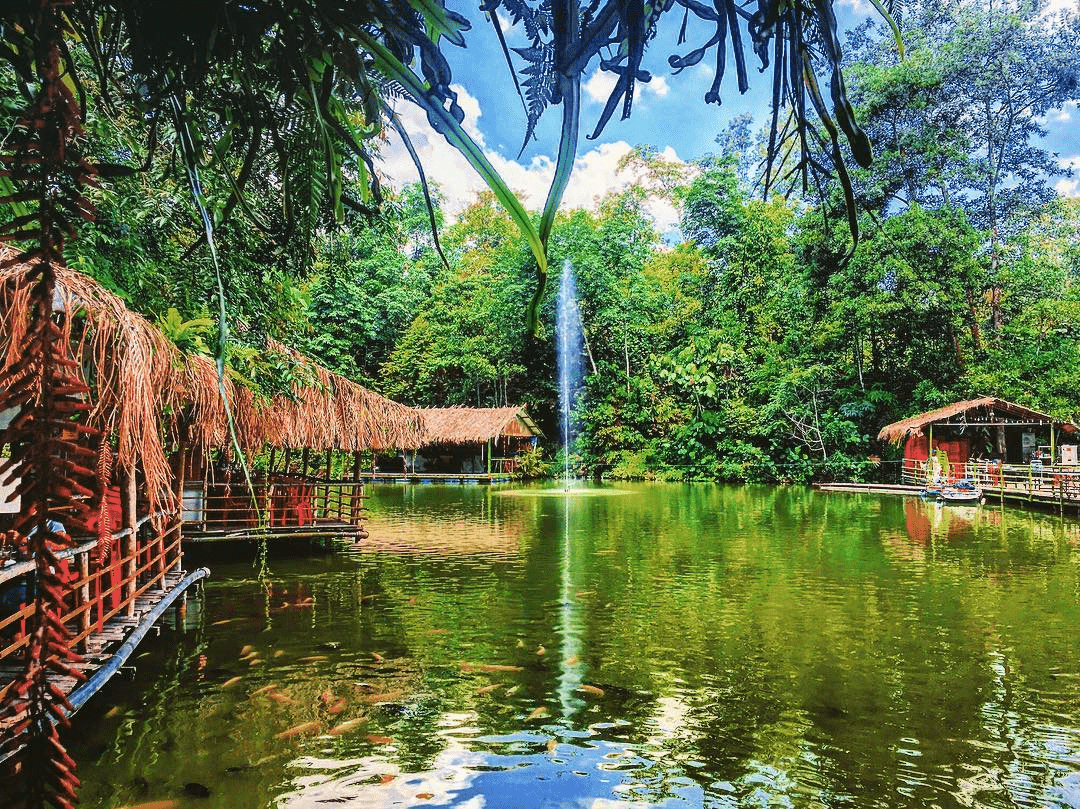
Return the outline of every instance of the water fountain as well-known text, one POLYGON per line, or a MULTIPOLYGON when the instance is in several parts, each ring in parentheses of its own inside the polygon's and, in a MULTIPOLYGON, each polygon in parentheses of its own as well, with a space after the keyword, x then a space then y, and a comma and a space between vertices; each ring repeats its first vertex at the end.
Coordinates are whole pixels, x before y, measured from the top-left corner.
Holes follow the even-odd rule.
POLYGON ((557 300, 557 349, 559 384, 559 397, 561 420, 561 433, 564 457, 564 489, 568 490, 572 479, 570 467, 570 449, 573 437, 571 412, 581 384, 581 359, 583 347, 583 335, 575 283, 571 263, 565 260, 557 300))

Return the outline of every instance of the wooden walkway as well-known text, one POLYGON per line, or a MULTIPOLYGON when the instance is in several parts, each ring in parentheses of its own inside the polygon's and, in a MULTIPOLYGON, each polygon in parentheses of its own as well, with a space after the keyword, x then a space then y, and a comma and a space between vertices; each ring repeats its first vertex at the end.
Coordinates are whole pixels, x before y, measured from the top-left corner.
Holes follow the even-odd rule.
MULTIPOLYGON (((85 679, 80 681, 68 676, 49 675, 49 681, 56 684, 67 696, 75 712, 105 685, 125 664, 147 633, 192 585, 209 575, 208 568, 199 568, 191 573, 171 572, 165 574, 163 589, 155 589, 137 597, 134 603, 134 615, 116 615, 103 625, 101 632, 95 632, 88 637, 82 661, 72 666, 83 674, 85 679)), ((0 681, 10 685, 22 672, 21 667, 9 665, 0 667, 0 681)), ((7 735, 10 727, 21 719, 21 714, 0 723, 0 735, 7 735)))
POLYGON ((467 473, 393 472, 360 473, 360 479, 367 482, 418 484, 443 483, 458 484, 491 484, 512 482, 518 480, 520 476, 510 473, 497 472, 485 473, 467 473))

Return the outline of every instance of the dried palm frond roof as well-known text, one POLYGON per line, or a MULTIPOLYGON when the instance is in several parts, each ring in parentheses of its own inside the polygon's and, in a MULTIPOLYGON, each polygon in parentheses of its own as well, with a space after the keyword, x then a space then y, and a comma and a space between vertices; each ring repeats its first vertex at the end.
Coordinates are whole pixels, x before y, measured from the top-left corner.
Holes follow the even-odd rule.
MULTIPOLYGON (((123 300, 90 277, 65 267, 56 267, 56 309, 66 311, 65 326, 69 331, 78 319, 82 332, 74 342, 77 359, 95 394, 90 423, 117 436, 117 462, 129 470, 137 461, 142 465, 150 492, 167 491, 170 472, 163 440, 162 423, 175 431, 175 416, 182 414, 195 444, 204 450, 229 444, 228 414, 231 410, 242 446, 249 450, 265 446, 355 449, 417 448, 423 441, 423 423, 417 411, 373 392, 280 344, 271 343, 270 349, 289 354, 318 380, 316 387, 293 387, 292 396, 278 396, 266 401, 258 400, 251 391, 227 378, 220 380, 215 362, 203 355, 182 353, 153 323, 128 308, 123 300)), ((28 266, 17 262, 0 272, 0 376, 17 359, 30 315, 29 288, 25 282, 28 266)), ((0 261, 18 256, 16 251, 0 245, 0 261)))
POLYGON ((238 386, 236 416, 244 445, 249 448, 267 445, 284 448, 298 448, 355 450, 370 449, 415 449, 423 443, 423 423, 417 411, 373 392, 345 377, 330 371, 302 354, 275 341, 270 341, 268 348, 290 356, 308 372, 305 376, 316 380, 315 386, 294 383, 291 396, 277 395, 268 402, 260 402, 246 389, 238 386))
POLYGON ((1026 423, 1045 424, 1055 424, 1055 419, 1050 415, 994 397, 980 397, 980 398, 953 403, 937 409, 913 416, 886 426, 878 434, 878 439, 898 444, 909 435, 922 435, 924 427, 963 415, 972 426, 993 422, 992 418, 995 413, 1000 413, 1026 423))
POLYGON ((423 417, 425 429, 425 443, 465 444, 483 442, 492 439, 509 436, 520 437, 543 436, 539 429, 521 406, 509 406, 500 408, 469 408, 463 407, 441 408, 421 408, 417 410, 423 417))
MULTIPOLYGON (((167 496, 170 472, 163 444, 159 416, 172 401, 175 377, 185 367, 179 352, 165 336, 142 316, 130 311, 119 297, 83 274, 60 266, 55 267, 56 284, 53 311, 64 311, 63 328, 69 339, 76 325, 82 330, 74 342, 75 358, 95 393, 89 423, 117 437, 117 463, 128 470, 141 461, 152 501, 167 496)), ((13 366, 24 347, 24 337, 31 315, 29 265, 16 261, 0 271, 0 376, 13 366)), ((16 259, 19 251, 0 245, 0 263, 16 259)))

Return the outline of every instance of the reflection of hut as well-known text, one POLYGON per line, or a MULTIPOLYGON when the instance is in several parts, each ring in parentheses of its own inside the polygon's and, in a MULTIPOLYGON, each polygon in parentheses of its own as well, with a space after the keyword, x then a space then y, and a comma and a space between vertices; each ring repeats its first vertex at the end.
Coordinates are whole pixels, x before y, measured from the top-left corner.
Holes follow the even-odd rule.
POLYGON ((424 421, 425 437, 423 453, 414 455, 414 471, 457 473, 469 473, 516 472, 516 455, 523 449, 534 446, 543 434, 521 406, 511 406, 500 408, 430 408, 418 410, 424 421))
POLYGON ((1026 464, 1035 459, 1043 458, 1047 464, 1060 462, 1076 463, 1076 445, 1057 446, 1061 431, 1072 433, 1076 427, 1055 420, 1049 415, 993 397, 957 402, 886 426, 879 433, 879 439, 896 444, 904 443, 903 477, 912 482, 925 482, 932 466, 943 477, 959 477, 970 460, 1009 464, 1026 464))

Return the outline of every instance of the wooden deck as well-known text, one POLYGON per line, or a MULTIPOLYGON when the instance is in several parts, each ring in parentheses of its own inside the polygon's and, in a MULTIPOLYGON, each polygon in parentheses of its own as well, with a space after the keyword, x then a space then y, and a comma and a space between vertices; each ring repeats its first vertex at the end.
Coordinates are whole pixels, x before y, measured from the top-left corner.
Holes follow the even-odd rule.
MULTIPOLYGON (((84 674, 85 680, 80 681, 71 677, 50 675, 49 680, 57 685, 67 696, 75 712, 100 690, 125 664, 147 633, 184 594, 194 584, 209 575, 207 568, 200 568, 190 573, 178 572, 166 573, 163 582, 165 588, 150 590, 135 598, 133 614, 115 615, 104 624, 100 631, 93 632, 86 639, 86 651, 81 662, 72 666, 84 674)), ((0 682, 9 683, 22 673, 21 667, 12 665, 7 661, 8 665, 0 666, 0 682)), ((21 718, 17 716, 0 723, 0 735, 8 734, 8 728, 21 718)))
POLYGON ((382 472, 361 472, 361 480, 369 482, 415 484, 447 483, 452 484, 492 484, 513 482, 520 479, 519 475, 501 472, 481 473, 382 472))

